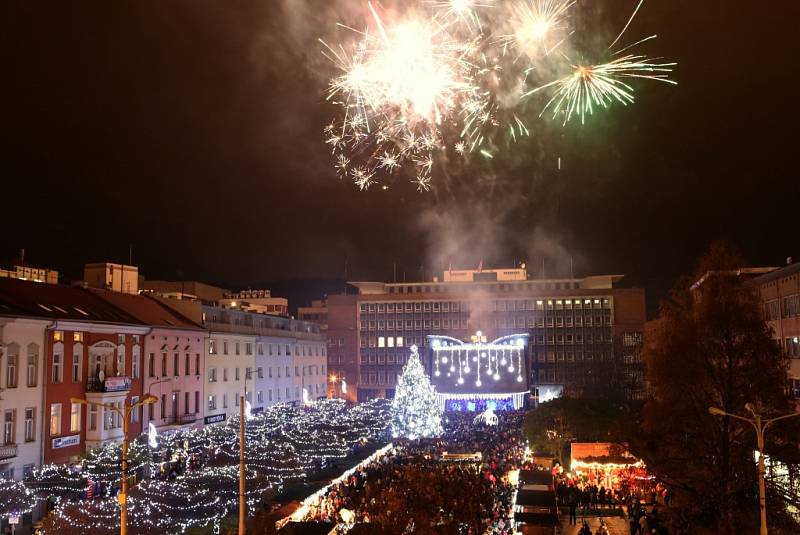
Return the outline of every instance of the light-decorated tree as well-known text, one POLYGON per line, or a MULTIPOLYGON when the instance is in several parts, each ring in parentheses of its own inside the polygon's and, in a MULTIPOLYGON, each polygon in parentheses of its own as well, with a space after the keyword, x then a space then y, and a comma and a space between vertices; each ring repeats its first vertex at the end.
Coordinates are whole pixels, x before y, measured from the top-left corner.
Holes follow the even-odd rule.
POLYGON ((412 346, 410 356, 399 378, 392 406, 392 432, 394 437, 405 437, 410 439, 436 437, 443 433, 441 421, 442 411, 437 401, 435 390, 423 368, 416 346, 412 346))

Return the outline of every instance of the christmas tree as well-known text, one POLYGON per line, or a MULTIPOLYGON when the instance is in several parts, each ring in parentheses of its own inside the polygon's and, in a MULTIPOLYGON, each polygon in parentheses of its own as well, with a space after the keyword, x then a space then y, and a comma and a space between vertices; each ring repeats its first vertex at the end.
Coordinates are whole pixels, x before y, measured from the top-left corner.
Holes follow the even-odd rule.
POLYGON ((441 415, 441 410, 437 401, 435 390, 422 366, 416 346, 412 346, 410 356, 399 379, 392 405, 392 429, 394 437, 406 437, 410 439, 434 437, 442 434, 441 415))

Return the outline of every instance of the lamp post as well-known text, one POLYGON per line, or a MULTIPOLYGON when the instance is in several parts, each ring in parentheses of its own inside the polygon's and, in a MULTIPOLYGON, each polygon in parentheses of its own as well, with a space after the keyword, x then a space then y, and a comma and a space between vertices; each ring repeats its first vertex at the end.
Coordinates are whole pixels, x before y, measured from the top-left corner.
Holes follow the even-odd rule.
POLYGON ((127 535, 127 503, 128 483, 127 479, 128 449, 128 424, 130 415, 133 410, 148 404, 154 403, 159 399, 150 394, 148 394, 136 403, 125 407, 121 409, 110 403, 106 404, 73 397, 69 399, 73 403, 78 403, 89 406, 89 405, 103 408, 105 410, 113 410, 122 418, 123 428, 121 463, 121 491, 119 495, 120 513, 120 535, 127 535))
POLYGON ((766 511, 765 484, 764 439, 764 435, 768 427, 776 421, 790 418, 796 416, 800 416, 800 412, 796 412, 781 416, 772 418, 764 418, 757 407, 750 403, 746 403, 745 408, 752 414, 752 418, 745 417, 730 413, 716 407, 709 407, 709 413, 718 416, 726 416, 750 423, 755 429, 757 440, 757 447, 759 452, 758 465, 759 487, 760 516, 761 522, 760 535, 768 535, 766 511))
POLYGON ((333 386, 332 390, 333 396, 334 398, 338 397, 336 395, 336 384, 338 379, 336 375, 335 374, 331 374, 329 379, 333 386))
POLYGON ((245 408, 247 392, 247 381, 251 374, 251 368, 246 367, 244 381, 244 393, 240 398, 240 412, 239 440, 240 444, 239 463, 239 522, 238 531, 239 535, 245 535, 246 511, 245 480, 246 482, 245 459, 244 449, 245 445, 245 408))

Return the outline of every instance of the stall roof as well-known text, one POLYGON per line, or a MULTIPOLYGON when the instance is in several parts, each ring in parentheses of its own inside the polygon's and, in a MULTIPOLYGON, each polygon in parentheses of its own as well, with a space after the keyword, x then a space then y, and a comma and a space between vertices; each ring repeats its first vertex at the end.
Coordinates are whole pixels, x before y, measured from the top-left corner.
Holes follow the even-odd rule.
POLYGON ((514 513, 514 521, 520 523, 541 526, 559 526, 559 519, 557 514, 553 513, 549 514, 539 513, 514 513))
POLYGON ((519 481, 522 483, 539 484, 552 486, 554 483, 554 479, 552 473, 546 470, 521 470, 519 474, 519 481))
POLYGON ((289 522, 278 532, 282 535, 326 535, 335 528, 335 524, 322 522, 289 522))
POLYGON ((517 495, 516 504, 520 506, 556 507, 556 497, 554 491, 526 490, 520 490, 517 495))

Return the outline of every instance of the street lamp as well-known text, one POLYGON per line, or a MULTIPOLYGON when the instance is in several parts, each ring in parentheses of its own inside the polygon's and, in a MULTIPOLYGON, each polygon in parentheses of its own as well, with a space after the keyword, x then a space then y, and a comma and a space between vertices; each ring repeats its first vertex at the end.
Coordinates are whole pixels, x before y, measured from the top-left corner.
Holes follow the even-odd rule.
POLYGON ((336 375, 335 374, 331 374, 329 380, 332 383, 333 387, 332 389, 333 393, 333 397, 336 398, 336 384, 338 379, 336 375))
POLYGON ((125 407, 121 409, 110 403, 106 404, 73 397, 69 398, 72 403, 78 403, 83 405, 100 407, 106 410, 113 410, 122 418, 123 426, 121 470, 122 482, 121 491, 119 495, 120 513, 120 535, 127 535, 127 499, 128 483, 127 479, 128 449, 128 428, 129 418, 132 411, 146 404, 151 404, 157 402, 158 398, 150 394, 148 394, 139 401, 134 404, 125 407))
POLYGON ((767 428, 776 421, 790 418, 796 416, 800 416, 800 412, 796 412, 781 416, 768 419, 764 419, 757 407, 750 403, 746 403, 745 408, 752 414, 752 418, 748 418, 730 413, 716 407, 709 407, 709 413, 716 416, 726 416, 750 423, 755 428, 757 439, 757 445, 759 453, 758 464, 759 488, 760 514, 761 520, 760 535, 768 535, 766 512, 765 483, 764 442, 764 435, 767 428))

